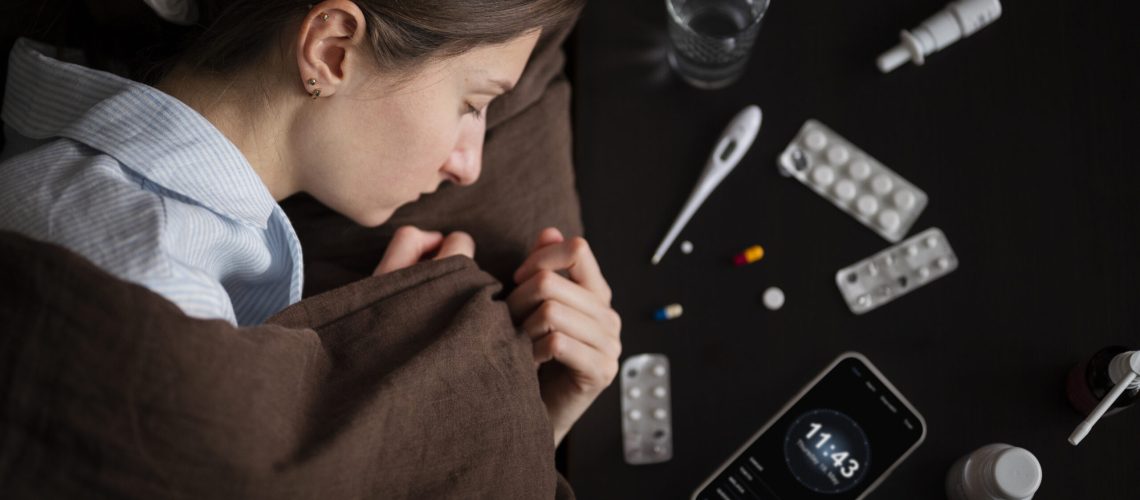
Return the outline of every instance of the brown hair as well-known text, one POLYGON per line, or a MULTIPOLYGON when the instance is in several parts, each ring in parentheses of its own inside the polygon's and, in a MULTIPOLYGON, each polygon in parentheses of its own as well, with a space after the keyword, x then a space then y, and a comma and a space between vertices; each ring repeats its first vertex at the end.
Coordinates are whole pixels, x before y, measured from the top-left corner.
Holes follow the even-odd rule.
MULTIPOLYGON (((505 42, 536 28, 548 30, 573 22, 586 0, 353 0, 365 15, 366 29, 378 67, 396 72, 413 68, 428 58, 453 56, 478 46, 505 42)), ((206 16, 218 10, 216 18, 187 50, 180 62, 196 69, 228 74, 257 61, 279 40, 283 31, 301 20, 308 11, 311 0, 223 0, 225 8, 216 10, 210 1, 202 1, 206 16)))

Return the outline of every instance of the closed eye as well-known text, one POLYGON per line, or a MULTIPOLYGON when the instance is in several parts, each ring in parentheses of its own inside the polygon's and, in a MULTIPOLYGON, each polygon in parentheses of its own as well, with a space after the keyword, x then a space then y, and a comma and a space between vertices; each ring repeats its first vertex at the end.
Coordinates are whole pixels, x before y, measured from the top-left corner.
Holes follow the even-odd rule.
POLYGON ((467 108, 468 108, 467 113, 473 115, 477 119, 482 119, 483 110, 475 107, 469 103, 466 104, 467 108))

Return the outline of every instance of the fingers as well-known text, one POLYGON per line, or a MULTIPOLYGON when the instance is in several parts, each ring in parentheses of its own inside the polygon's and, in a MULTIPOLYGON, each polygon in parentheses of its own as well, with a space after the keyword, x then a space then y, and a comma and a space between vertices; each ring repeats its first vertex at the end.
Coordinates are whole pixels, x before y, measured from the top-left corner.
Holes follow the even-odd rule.
POLYGON ((396 231, 382 259, 372 275, 377 276, 413 265, 419 262, 424 255, 439 248, 444 239, 442 233, 433 231, 425 232, 413 226, 403 226, 396 231))
POLYGON ((531 253, 537 250, 548 245, 560 243, 564 241, 564 236, 559 229, 552 227, 547 227, 540 232, 533 247, 532 246, 531 253))
POLYGON ((602 298, 553 271, 542 270, 537 273, 518 287, 508 296, 506 301, 513 320, 516 324, 532 314, 541 303, 548 300, 558 301, 576 309, 592 317, 601 318, 613 312, 607 303, 602 302, 602 298))
POLYGON ((608 357, 617 358, 622 350, 619 337, 620 321, 616 313, 595 318, 560 302, 547 300, 537 310, 525 320, 519 328, 532 339, 550 335, 554 332, 565 335, 608 357))
POLYGON ((537 249, 527 258, 514 275, 515 282, 521 284, 542 270, 555 271, 567 270, 572 280, 598 296, 608 305, 612 297, 612 292, 602 274, 599 266, 586 240, 580 237, 575 237, 557 244, 550 244, 537 249))
POLYGON ((475 243, 472 237, 467 233, 460 231, 450 233, 442 242, 438 254, 434 260, 438 260, 457 255, 462 255, 473 259, 475 254, 475 243))
POLYGON ((554 360, 568 367, 573 374, 574 382, 580 392, 590 394, 598 392, 611 383, 618 371, 617 356, 611 357, 590 347, 568 335, 561 332, 553 332, 533 343, 533 355, 536 363, 540 364, 554 360))

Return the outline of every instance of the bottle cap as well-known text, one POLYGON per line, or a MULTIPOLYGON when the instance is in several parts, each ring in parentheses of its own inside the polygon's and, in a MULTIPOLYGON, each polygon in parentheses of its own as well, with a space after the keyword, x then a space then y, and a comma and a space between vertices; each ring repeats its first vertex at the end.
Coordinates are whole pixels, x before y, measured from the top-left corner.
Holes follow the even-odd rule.
POLYGON ((992 484, 997 493, 1008 499, 1030 499, 1040 486, 1042 479, 1042 469, 1040 463, 1033 454, 1022 448, 1013 447, 1002 451, 995 457, 992 467, 992 484))

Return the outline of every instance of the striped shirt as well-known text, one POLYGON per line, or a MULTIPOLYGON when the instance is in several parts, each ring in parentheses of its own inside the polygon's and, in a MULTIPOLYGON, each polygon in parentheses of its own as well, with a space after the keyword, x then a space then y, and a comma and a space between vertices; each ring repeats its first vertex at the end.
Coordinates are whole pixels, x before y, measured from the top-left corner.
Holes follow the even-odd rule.
POLYGON ((290 223, 254 170, 235 146, 205 118, 175 98, 143 84, 45 56, 46 48, 23 38, 12 49, 2 115, 6 144, 0 165, 0 228, 66 247, 119 278, 146 286, 179 306, 188 315, 201 318, 221 318, 242 326, 262 323, 273 314, 300 299, 302 287, 301 247, 290 223))

